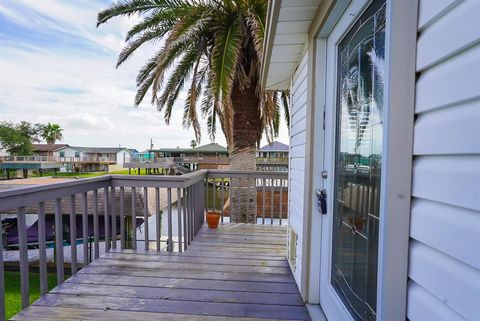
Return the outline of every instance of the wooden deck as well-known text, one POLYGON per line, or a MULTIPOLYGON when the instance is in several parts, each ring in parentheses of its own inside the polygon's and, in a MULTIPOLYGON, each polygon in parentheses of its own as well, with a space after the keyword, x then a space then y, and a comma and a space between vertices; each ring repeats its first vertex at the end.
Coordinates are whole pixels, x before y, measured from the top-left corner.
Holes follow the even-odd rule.
POLYGON ((31 306, 17 315, 11 320, 84 320, 121 320, 220 321, 309 320, 308 313, 302 301, 285 257, 286 245, 286 228, 277 226, 237 224, 225 224, 217 230, 202 228, 192 244, 185 253, 163 253, 124 250, 111 251, 95 261, 39 299, 31 306))

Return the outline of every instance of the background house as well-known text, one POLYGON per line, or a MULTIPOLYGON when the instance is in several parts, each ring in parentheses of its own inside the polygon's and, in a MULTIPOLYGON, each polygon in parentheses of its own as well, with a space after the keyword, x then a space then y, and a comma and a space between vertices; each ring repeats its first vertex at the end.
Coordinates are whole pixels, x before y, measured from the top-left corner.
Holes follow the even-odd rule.
POLYGON ((275 141, 270 144, 265 145, 258 150, 256 154, 257 156, 257 170, 264 171, 288 171, 288 166, 289 146, 277 141, 275 141))
POLYGON ((67 144, 55 144, 51 145, 47 144, 32 144, 33 146, 33 151, 34 155, 43 156, 52 156, 54 150, 56 150, 63 147, 67 147, 69 145, 67 144))
POLYGON ((179 163, 192 170, 199 169, 222 169, 228 168, 229 160, 228 156, 229 154, 227 148, 216 143, 211 143, 193 148, 163 148, 150 150, 150 153, 153 154, 156 159, 167 158, 178 158, 178 161, 174 162, 179 163))
POLYGON ((133 151, 123 147, 83 147, 67 145, 54 150, 53 155, 58 158, 60 162, 65 165, 60 170, 65 171, 94 172, 97 171, 110 171, 121 170, 125 161, 129 161, 133 151))

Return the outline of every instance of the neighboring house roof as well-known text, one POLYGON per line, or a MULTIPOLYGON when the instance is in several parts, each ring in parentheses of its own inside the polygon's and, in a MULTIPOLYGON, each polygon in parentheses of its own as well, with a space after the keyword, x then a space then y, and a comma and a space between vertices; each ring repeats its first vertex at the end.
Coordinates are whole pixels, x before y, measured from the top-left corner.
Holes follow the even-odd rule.
POLYGON ((52 145, 44 144, 33 144, 33 151, 36 152, 43 152, 54 151, 61 148, 69 146, 68 144, 56 144, 52 145))
POLYGON ((212 143, 204 145, 195 148, 194 151, 199 152, 205 152, 224 153, 228 153, 228 149, 216 143, 212 143))
POLYGON ((275 141, 270 144, 264 146, 259 149, 259 151, 266 152, 272 151, 279 152, 288 152, 289 150, 289 146, 283 143, 276 141, 275 141))
POLYGON ((181 153, 211 153, 228 154, 228 149, 216 143, 211 143, 209 144, 204 145, 194 148, 164 148, 156 149, 150 150, 154 152, 181 153))
POLYGON ((88 153, 116 153, 123 150, 131 151, 127 148, 123 147, 87 147, 73 146, 69 146, 67 145, 54 150, 57 151, 63 149, 67 147, 83 152, 88 153))

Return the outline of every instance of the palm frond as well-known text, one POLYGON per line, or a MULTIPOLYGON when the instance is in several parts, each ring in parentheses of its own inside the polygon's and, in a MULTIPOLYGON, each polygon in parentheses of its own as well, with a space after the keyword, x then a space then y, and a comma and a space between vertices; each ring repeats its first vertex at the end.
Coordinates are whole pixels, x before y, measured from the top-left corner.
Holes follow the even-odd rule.
POLYGON ((120 0, 113 4, 107 9, 103 10, 98 14, 97 21, 97 27, 106 22, 110 19, 114 17, 121 16, 130 16, 134 14, 140 14, 145 13, 152 10, 162 8, 166 8, 170 7, 178 1, 172 0, 120 0))

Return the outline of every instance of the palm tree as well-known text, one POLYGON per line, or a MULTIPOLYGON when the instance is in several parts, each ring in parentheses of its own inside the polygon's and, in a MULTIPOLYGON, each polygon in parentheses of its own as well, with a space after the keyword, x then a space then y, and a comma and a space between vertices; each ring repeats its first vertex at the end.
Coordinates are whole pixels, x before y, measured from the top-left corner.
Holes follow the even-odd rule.
POLYGON ((62 135, 63 130, 60 126, 59 124, 55 124, 49 123, 43 127, 41 136, 47 143, 49 147, 49 155, 53 153, 52 149, 54 144, 58 140, 62 140, 63 138, 63 133, 62 135))
MULTIPOLYGON (((158 50, 139 72, 137 79, 136 105, 140 104, 150 89, 152 94, 151 102, 159 111, 163 111, 166 124, 170 121, 174 104, 183 88, 188 92, 184 107, 183 124, 185 128, 193 127, 197 142, 201 139, 200 135, 199 114, 207 118, 208 131, 211 141, 215 139, 217 124, 219 124, 227 141, 230 157, 230 168, 234 170, 256 170, 255 152, 263 133, 270 141, 278 135, 280 119, 280 108, 284 107, 287 123, 289 118, 288 109, 288 93, 264 92, 261 87, 260 79, 267 6, 267 0, 125 0, 118 1, 99 13, 97 27, 114 17, 138 15, 142 17, 141 21, 130 29, 126 37, 126 45, 119 55, 117 67, 126 61, 139 48, 146 43, 158 43, 158 50)), ((242 207, 235 205, 235 211, 232 215, 232 221, 255 222, 254 211, 248 204, 254 202, 256 198, 252 187, 232 182, 233 187, 237 186, 240 197, 249 197, 242 207)))
POLYGON ((196 140, 191 140, 190 145, 192 148, 196 148, 197 144, 196 140))

